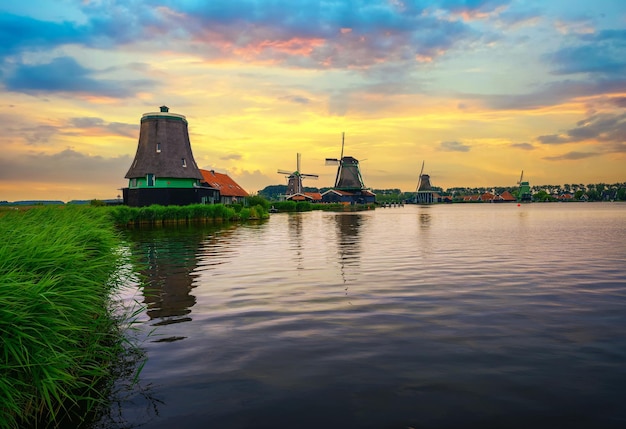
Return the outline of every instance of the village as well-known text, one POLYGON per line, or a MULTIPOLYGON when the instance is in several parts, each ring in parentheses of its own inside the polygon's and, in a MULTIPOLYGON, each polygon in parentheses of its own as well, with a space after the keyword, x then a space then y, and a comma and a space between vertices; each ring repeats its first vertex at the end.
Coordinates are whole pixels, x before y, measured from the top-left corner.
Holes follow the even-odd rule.
MULTIPOLYGON (((296 153, 296 167, 295 171, 278 169, 277 174, 285 176, 287 184, 270 186, 258 191, 257 195, 270 201, 288 201, 318 204, 330 203, 343 205, 469 203, 504 203, 596 201, 626 201, 626 184, 567 185, 531 186, 528 180, 524 180, 523 170, 515 185, 510 187, 474 188, 453 188, 445 190, 434 185, 429 174, 425 174, 423 161, 415 191, 403 192, 398 189, 377 190, 366 187, 357 158, 344 154, 346 134, 342 134, 340 157, 325 159, 325 165, 334 166, 337 170, 333 187, 304 187, 303 179, 316 180, 319 175, 301 172, 301 153, 296 153)), ((130 207, 143 207, 152 205, 227 204, 245 204, 251 194, 225 173, 198 168, 193 155, 188 129, 188 122, 184 115, 170 112, 168 106, 161 106, 160 111, 143 114, 140 121, 140 133, 135 157, 125 177, 128 181, 128 185, 117 198, 103 201, 106 205, 126 205, 130 207)), ((1 205, 65 204, 61 201, 22 201, 16 202, 0 201, 1 205)), ((82 204, 92 202, 75 200, 67 203, 82 204)))
MULTIPOLYGON (((296 154, 296 167, 295 171, 278 169, 277 174, 285 176, 288 184, 278 187, 279 193, 260 190, 258 195, 270 200, 318 203, 339 203, 349 205, 382 203, 432 204, 439 203, 503 203, 541 201, 570 201, 621 200, 626 199, 626 185, 595 185, 573 185, 541 187, 532 187, 522 171, 516 185, 509 188, 456 188, 444 190, 433 185, 429 174, 424 173, 424 161, 418 176, 416 191, 410 192, 372 190, 365 185, 357 158, 344 154, 346 135, 342 134, 340 157, 334 158, 325 158, 325 165, 337 167, 334 186, 326 188, 312 188, 303 186, 303 179, 316 180, 319 175, 301 172, 301 153, 296 154)), ((123 189, 123 204, 140 207, 154 204, 167 205, 173 204, 180 205, 196 203, 243 203, 250 194, 225 173, 199 169, 194 160, 185 116, 169 112, 168 106, 161 106, 159 111, 142 115, 139 142, 134 161, 125 177, 129 180, 129 187, 123 189)))

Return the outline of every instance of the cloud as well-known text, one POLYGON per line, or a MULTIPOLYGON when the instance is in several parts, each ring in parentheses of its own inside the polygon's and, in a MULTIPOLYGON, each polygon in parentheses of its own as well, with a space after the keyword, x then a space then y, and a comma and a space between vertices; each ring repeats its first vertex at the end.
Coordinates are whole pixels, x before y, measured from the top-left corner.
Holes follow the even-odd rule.
POLYGON ((52 154, 36 153, 23 154, 13 157, 10 161, 5 158, 0 159, 0 181, 11 181, 20 180, 27 181, 75 183, 82 182, 97 184, 118 179, 122 180, 132 161, 130 157, 126 155, 112 158, 105 158, 101 156, 91 156, 76 151, 70 148, 52 154))
POLYGON ((0 15, 0 34, 3 38, 0 56, 29 51, 43 51, 70 44, 105 49, 157 39, 162 49, 186 50, 210 59, 228 59, 287 65, 300 68, 367 68, 382 62, 398 61, 429 62, 462 44, 481 39, 484 35, 453 15, 480 16, 502 10, 510 1, 506 0, 460 1, 441 1, 426 5, 409 2, 391 2, 384 0, 345 2, 333 2, 277 0, 270 2, 247 0, 231 0, 227 2, 205 2, 164 0, 157 2, 134 0, 110 0, 106 2, 85 2, 75 5, 84 18, 79 22, 51 22, 6 14, 0 15))
POLYGON ((514 148, 516 148, 524 150, 534 150, 535 148, 532 144, 528 143, 512 143, 510 146, 514 148))
POLYGON ((578 122, 575 127, 558 134, 544 135, 537 137, 538 141, 543 144, 556 144, 573 143, 585 141, 594 141, 613 144, 622 144, 626 139, 626 112, 617 114, 609 113, 601 113, 593 115, 578 122))
MULTIPOLYGON (((151 15, 140 18, 132 25, 115 25, 116 31, 109 30, 108 25, 94 25, 110 38, 118 32, 124 33, 143 24, 150 23, 151 31, 169 36, 171 40, 186 40, 185 46, 208 58, 225 58, 275 64, 284 64, 299 68, 336 68, 355 67, 366 68, 381 62, 410 60, 415 61, 432 60, 458 44, 479 38, 480 34, 459 19, 448 19, 433 13, 424 13, 424 8, 398 7, 392 2, 383 1, 335 2, 304 1, 296 2, 286 0, 269 2, 261 2, 246 0, 232 0, 228 2, 189 2, 167 1, 151 15)), ((472 8, 483 8, 488 2, 477 2, 472 8)), ((453 7, 461 6, 456 2, 448 2, 453 7)))
POLYGON ((586 45, 569 47, 563 48, 556 52, 545 56, 550 63, 555 66, 553 73, 558 74, 566 74, 587 73, 609 75, 618 75, 626 72, 626 60, 624 59, 625 51, 624 46, 604 43, 595 43, 586 45))
POLYGON ((240 160, 243 158, 241 154, 233 153, 231 154, 227 154, 220 157, 221 160, 240 160))
POLYGON ((0 117, 0 126, 3 126, 4 136, 7 140, 17 142, 23 142, 27 145, 37 146, 54 142, 54 138, 58 136, 116 136, 129 137, 135 139, 138 137, 139 129, 138 125, 125 123, 113 122, 109 123, 100 118, 92 117, 77 117, 68 119, 66 122, 58 121, 53 124, 29 124, 29 121, 21 121, 21 118, 5 117, 0 117))
POLYGON ((555 106, 576 98, 623 92, 626 85, 626 78, 619 76, 611 78, 601 78, 589 81, 566 80, 548 83, 540 86, 534 91, 520 94, 472 95, 468 94, 465 98, 482 100, 486 103, 488 107, 498 110, 528 110, 537 109, 548 106, 555 106))
POLYGON ((28 64, 18 64, 12 72, 4 80, 6 90, 33 94, 58 92, 96 94, 116 98, 127 98, 132 97, 143 88, 150 86, 153 82, 146 80, 131 80, 117 81, 101 79, 95 76, 97 72, 84 67, 71 57, 58 57, 48 63, 32 65, 28 64))
POLYGON ((554 52, 542 55, 541 58, 549 65, 553 67, 552 73, 558 75, 575 75, 585 74, 591 77, 599 86, 606 86, 609 82, 617 83, 623 91, 624 85, 623 75, 626 71, 626 30, 619 30, 607 29, 602 31, 592 32, 584 32, 580 34, 573 34, 568 38, 569 44, 554 52))
POLYGON ((460 142, 456 141, 448 141, 446 142, 441 142, 439 146, 439 150, 443 151, 462 152, 469 152, 471 148, 470 146, 460 142))
MULTIPOLYGON (((77 117, 69 119, 68 123, 71 127, 109 135, 117 135, 127 137, 137 138, 139 130, 138 126, 134 124, 115 122, 108 123, 101 118, 95 117, 77 117)), ((73 134, 75 133, 67 132, 64 134, 73 134)))
POLYGON ((0 58, 17 53, 29 49, 42 50, 40 51, 51 49, 59 45, 76 42, 82 39, 85 35, 85 31, 76 25, 71 23, 65 22, 60 23, 43 21, 27 17, 0 12, 0 38, 2 42, 0 45, 0 58))
POLYGON ((626 108, 626 97, 613 97, 608 101, 617 107, 626 108))
MULTIPOLYGON (((28 145, 33 145, 44 144, 48 143, 51 137, 55 135, 59 132, 59 128, 55 126, 49 125, 36 125, 38 126, 21 128, 18 133, 24 137, 28 145)), ((13 134, 13 130, 9 128, 7 134, 13 134)))
POLYGON ((299 104, 308 104, 312 101, 308 98, 303 96, 291 95, 292 96, 288 96, 280 97, 280 100, 284 100, 292 103, 299 104))
POLYGON ((544 157, 543 159, 550 161, 578 160, 583 159, 599 156, 599 153, 590 153, 580 152, 572 151, 574 152, 569 152, 565 154, 556 156, 544 157))

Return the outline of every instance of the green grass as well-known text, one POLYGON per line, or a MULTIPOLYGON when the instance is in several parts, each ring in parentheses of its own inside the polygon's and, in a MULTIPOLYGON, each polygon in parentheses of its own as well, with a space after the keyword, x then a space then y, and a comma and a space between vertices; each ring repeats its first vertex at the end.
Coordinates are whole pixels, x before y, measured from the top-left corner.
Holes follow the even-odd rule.
POLYGON ((171 222, 203 222, 226 221, 235 221, 253 219, 263 219, 269 216, 268 211, 263 205, 257 204, 251 207, 243 207, 240 205, 230 206, 226 206, 222 204, 196 204, 184 206, 166 206, 154 205, 140 208, 124 206, 114 206, 107 209, 110 213, 116 224, 120 225, 139 224, 165 224, 171 222))
MULTIPOLYGON (((120 316, 112 313, 111 294, 122 282, 120 266, 124 261, 121 252, 116 251, 121 244, 108 211, 98 208, 69 206, 35 208, 25 211, 8 211, 0 214, 0 336, 0 428, 35 427, 54 427, 69 415, 86 415, 105 403, 111 375, 126 346, 120 316)), ((80 422, 72 421, 71 425, 76 428, 80 422)))

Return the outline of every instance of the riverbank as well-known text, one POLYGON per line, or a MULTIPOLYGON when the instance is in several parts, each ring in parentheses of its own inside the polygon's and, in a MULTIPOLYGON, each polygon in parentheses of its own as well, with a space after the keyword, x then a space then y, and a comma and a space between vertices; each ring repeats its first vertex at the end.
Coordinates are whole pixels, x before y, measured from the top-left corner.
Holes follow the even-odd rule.
POLYGON ((189 222, 242 221, 264 219, 269 217, 268 209, 259 204, 249 207, 245 207, 241 205, 205 204, 196 204, 184 206, 165 206, 155 205, 144 207, 130 207, 122 205, 106 208, 117 225, 124 226, 140 224, 162 224, 174 222, 189 222))
POLYGON ((0 428, 35 427, 55 427, 61 424, 78 427, 85 416, 93 415, 107 399, 113 374, 127 349, 123 326, 129 316, 112 308, 112 294, 124 281, 119 266, 128 262, 120 251, 121 242, 108 211, 90 207, 39 207, 24 211, 8 210, 0 213, 0 329, 3 359, 0 363, 0 428))

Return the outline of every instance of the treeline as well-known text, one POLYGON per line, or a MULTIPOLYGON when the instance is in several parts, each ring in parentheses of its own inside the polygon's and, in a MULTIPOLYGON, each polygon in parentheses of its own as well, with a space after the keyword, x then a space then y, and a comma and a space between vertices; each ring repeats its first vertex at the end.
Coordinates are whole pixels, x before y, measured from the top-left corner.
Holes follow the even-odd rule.
MULTIPOLYGON (((573 201, 626 201, 626 182, 610 184, 603 183, 593 184, 535 185, 530 187, 534 201, 555 201, 562 200, 562 196, 569 195, 573 201)), ((445 189, 438 187, 432 187, 433 191, 437 192, 443 197, 449 197, 453 200, 462 200, 464 196, 481 195, 487 193, 491 193, 495 195, 500 195, 507 191, 517 198, 519 187, 509 187, 495 186, 493 187, 454 187, 445 189)), ((397 188, 371 190, 376 194, 376 203, 383 203, 409 201, 415 199, 415 191, 404 192, 397 188)), ((278 201, 287 191, 287 185, 271 185, 259 191, 258 195, 270 201, 278 201)), ((331 188, 303 188, 307 192, 324 192, 331 188)))

